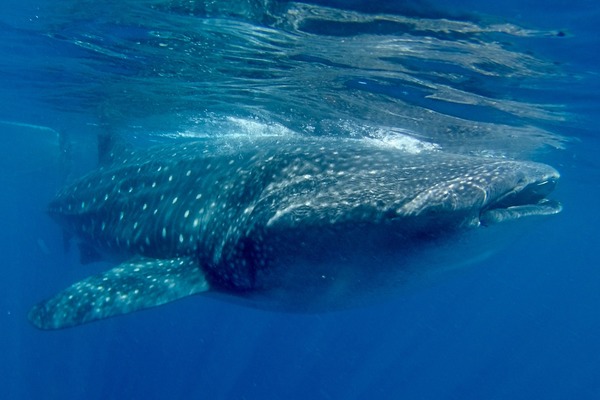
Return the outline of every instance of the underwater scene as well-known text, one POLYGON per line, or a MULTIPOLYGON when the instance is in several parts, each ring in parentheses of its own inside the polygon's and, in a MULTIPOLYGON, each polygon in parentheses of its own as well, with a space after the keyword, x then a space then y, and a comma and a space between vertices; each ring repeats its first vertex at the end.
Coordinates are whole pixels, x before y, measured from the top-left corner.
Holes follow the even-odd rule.
POLYGON ((375 2, 363 0, 119 0, 4 0, 0 6, 0 85, 1 252, 3 277, 0 281, 0 399, 600 399, 600 259, 599 252, 600 138, 597 130, 600 107, 600 5, 590 0, 509 1, 501 2, 420 0, 375 2))

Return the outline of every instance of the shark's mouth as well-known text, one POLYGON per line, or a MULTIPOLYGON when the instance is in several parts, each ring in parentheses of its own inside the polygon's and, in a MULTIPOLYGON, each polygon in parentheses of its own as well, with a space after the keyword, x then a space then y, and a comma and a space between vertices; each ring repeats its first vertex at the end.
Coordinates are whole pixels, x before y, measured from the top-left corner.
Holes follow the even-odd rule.
POLYGON ((497 223, 521 218, 531 216, 536 216, 551 215, 559 213, 562 209, 561 203, 546 198, 554 189, 558 180, 558 177, 550 177, 545 179, 534 182, 521 187, 517 187, 501 196, 486 207, 480 212, 479 218, 481 225, 488 226, 497 223))

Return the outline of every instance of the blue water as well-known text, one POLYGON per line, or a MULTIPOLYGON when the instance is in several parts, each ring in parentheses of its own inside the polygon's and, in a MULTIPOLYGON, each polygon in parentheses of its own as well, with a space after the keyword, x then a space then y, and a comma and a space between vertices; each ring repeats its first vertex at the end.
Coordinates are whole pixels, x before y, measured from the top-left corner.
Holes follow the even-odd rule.
POLYGON ((0 85, 1 252, 0 307, 0 399, 401 399, 600 399, 600 277, 598 196, 600 192, 600 143, 598 134, 600 5, 595 1, 575 0, 486 2, 468 1, 389 1, 382 5, 364 0, 293 3, 280 1, 68 1, 4 0, 0 6, 0 85), (42 332, 30 325, 25 316, 32 305, 77 280, 108 267, 104 264, 80 266, 76 249, 65 250, 61 229, 46 216, 44 207, 63 183, 96 165, 96 134, 118 132, 137 144, 194 136, 288 134, 366 137, 409 148, 433 146, 442 150, 493 157, 539 160, 555 166, 563 176, 554 196, 565 205, 562 214, 514 228, 514 240, 481 264, 370 307, 339 312, 305 315, 264 312, 196 296, 161 307, 62 331, 42 332))

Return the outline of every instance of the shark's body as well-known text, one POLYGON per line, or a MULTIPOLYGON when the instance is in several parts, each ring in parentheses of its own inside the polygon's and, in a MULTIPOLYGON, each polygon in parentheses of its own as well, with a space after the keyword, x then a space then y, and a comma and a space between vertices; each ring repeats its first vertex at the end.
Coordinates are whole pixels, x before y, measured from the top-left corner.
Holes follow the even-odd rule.
POLYGON ((424 250, 447 243, 459 234, 487 224, 528 215, 552 214, 561 210, 559 204, 543 199, 553 188, 559 173, 543 164, 449 155, 439 152, 413 154, 361 140, 267 138, 252 140, 208 140, 165 146, 125 157, 88 175, 61 191, 48 207, 51 215, 95 252, 121 262, 115 269, 83 280, 32 309, 29 320, 42 329, 62 328, 162 304, 196 293, 222 294, 254 305, 293 310, 317 310, 340 306, 352 299, 376 296, 378 292, 404 284, 425 264, 424 250))

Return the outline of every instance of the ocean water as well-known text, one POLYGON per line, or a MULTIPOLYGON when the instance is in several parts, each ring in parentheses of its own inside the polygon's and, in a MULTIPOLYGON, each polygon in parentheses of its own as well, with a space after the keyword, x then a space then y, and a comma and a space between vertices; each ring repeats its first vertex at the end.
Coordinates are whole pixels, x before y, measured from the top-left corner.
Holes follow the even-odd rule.
POLYGON ((4 0, 0 6, 0 83, 0 186, 0 249, 3 258, 0 283, 0 399, 516 399, 600 399, 600 276, 599 235, 600 145, 598 133, 600 5, 593 1, 388 1, 342 0, 293 2, 271 0, 215 1, 172 1, 4 0), (95 167, 98 158, 96 137, 105 133, 122 135, 135 146, 193 137, 272 135, 291 135, 369 138, 410 151, 429 149, 489 157, 538 160, 555 166, 563 176, 553 196, 565 206, 562 214, 512 227, 514 239, 487 259, 437 282, 364 308, 318 314, 292 314, 261 311, 197 296, 134 314, 60 331, 39 331, 26 320, 29 307, 75 281, 107 268, 107 263, 80 265, 76 248, 65 248, 62 231, 45 213, 46 204, 64 183, 95 167))

